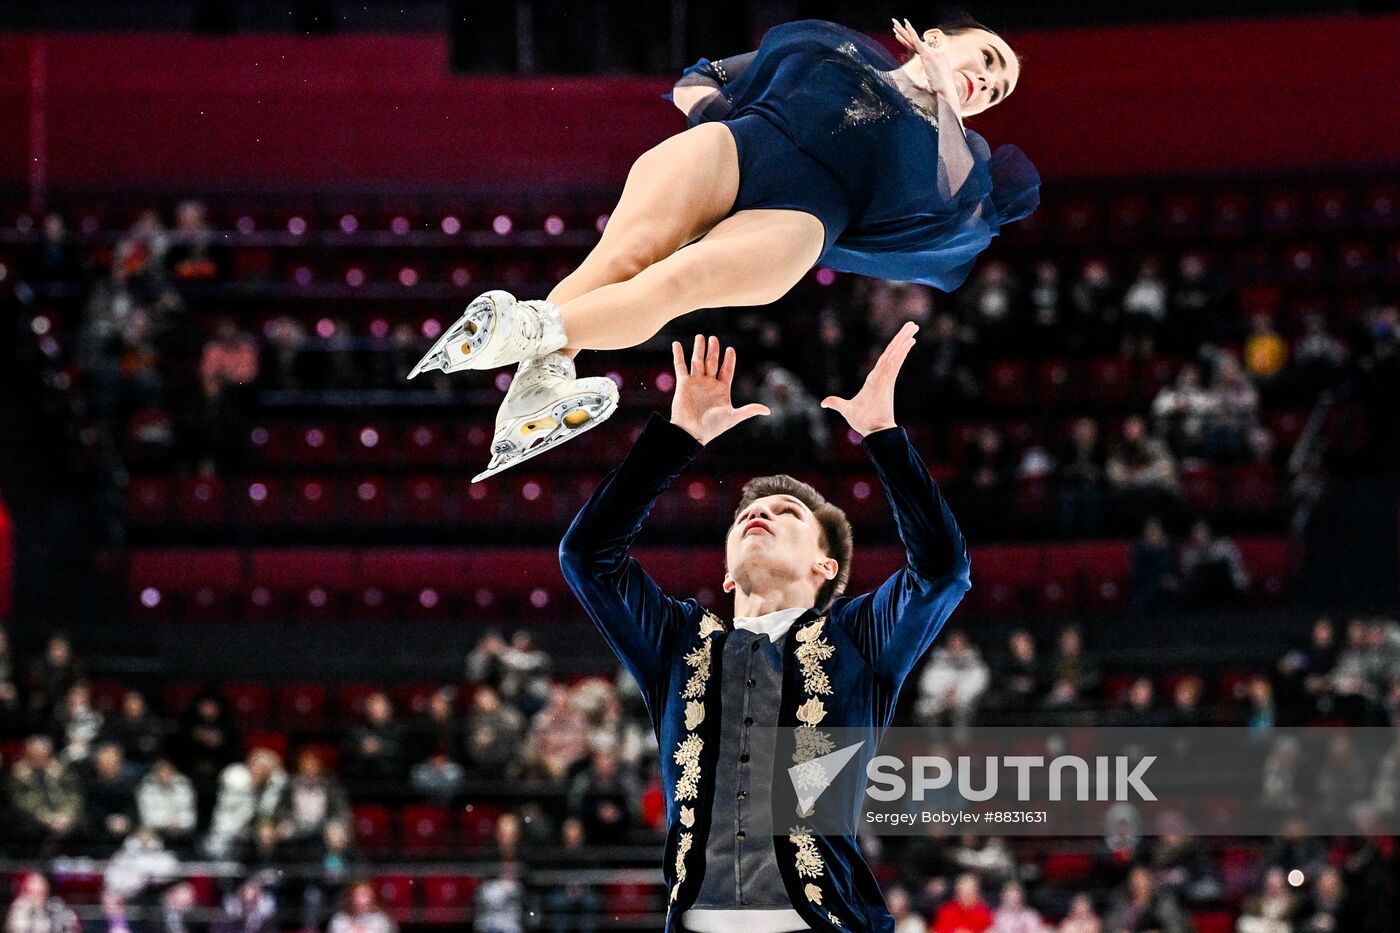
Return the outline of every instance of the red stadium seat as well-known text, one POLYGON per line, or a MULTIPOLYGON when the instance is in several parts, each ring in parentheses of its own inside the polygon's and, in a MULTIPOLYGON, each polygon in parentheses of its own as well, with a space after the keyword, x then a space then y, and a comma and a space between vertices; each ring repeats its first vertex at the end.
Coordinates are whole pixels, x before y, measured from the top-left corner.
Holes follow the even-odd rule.
POLYGON ((444 854, 452 848, 453 843, 449 813, 443 807, 424 804, 407 806, 400 813, 399 821, 401 850, 405 856, 428 856, 444 854))
POLYGON ((462 925, 470 916, 476 891, 481 881, 475 876, 455 874, 451 875, 428 875, 421 879, 424 897, 424 920, 429 923, 462 925))
POLYGON ((355 723, 363 716, 365 700, 374 693, 381 692, 381 687, 373 683, 353 683, 343 685, 336 690, 335 714, 343 723, 355 723))
POLYGON ((348 478, 340 487, 340 518, 345 522, 358 525, 374 525, 386 523, 396 512, 390 485, 383 476, 367 476, 348 478))
POLYGON ((399 500, 402 504, 401 517, 408 522, 427 525, 449 523, 453 518, 448 509, 447 486, 439 475, 410 476, 404 480, 399 500))
POLYGON ((244 732, 243 739, 244 749, 248 752, 260 748, 268 749, 276 753, 285 764, 290 743, 287 735, 283 732, 267 731, 244 732))
POLYGON ((1025 405, 1028 399, 1029 377, 1027 366, 1024 362, 1017 360, 996 361, 989 365, 985 377, 985 390, 988 401, 995 405, 1010 407, 1017 407, 1025 405))
POLYGON ((172 509, 187 524, 213 524, 223 521, 225 517, 225 493, 223 481, 215 477, 193 477, 177 480, 172 509))
POLYGON ((972 559, 972 589, 970 595, 973 607, 982 615, 1004 616, 1023 609, 1026 598, 1044 581, 1043 558, 1040 548, 1025 546, 984 547, 973 552, 972 559))
POLYGON ((128 691, 126 686, 120 682, 104 680, 94 680, 89 683, 91 701, 94 708, 105 715, 110 717, 119 710, 122 701, 128 691))
POLYGON ((487 804, 468 804, 460 815, 461 834, 464 846, 469 849, 481 849, 490 846, 494 838, 496 823, 504 811, 499 807, 487 804))
POLYGON ((271 692, 266 685, 251 683, 227 684, 221 691, 238 726, 243 730, 260 729, 267 724, 272 707, 271 692))
POLYGON ((1192 914, 1192 919, 1196 933, 1234 933, 1236 927, 1233 913, 1225 911, 1201 911, 1192 914))
POLYGON ((1238 512, 1260 513, 1275 510, 1281 505, 1281 492, 1275 467, 1269 463, 1256 463, 1231 468, 1228 475, 1229 503, 1231 509, 1238 512))
POLYGON ((327 692, 324 686, 317 684, 293 684, 282 689, 278 696, 278 709, 280 721, 284 728, 301 732, 314 732, 324 728, 327 720, 327 692))
POLYGON ((447 447, 446 432, 442 424, 424 422, 408 426, 403 432, 396 445, 396 459, 401 462, 429 465, 443 463, 447 447))
POLYGON ((1130 390, 1130 371, 1128 361, 1122 357, 1101 357, 1090 362, 1087 396, 1092 403, 1106 405, 1120 405, 1127 402, 1130 390))
POLYGON ((1076 400, 1078 383, 1075 372, 1075 367, 1070 361, 1061 359, 1051 359, 1038 363, 1035 396, 1037 402, 1043 407, 1054 407, 1076 400))
POLYGON ((232 549, 202 549, 198 550, 136 551, 130 555, 128 574, 128 591, 134 618, 154 620, 181 617, 223 618, 227 616, 233 595, 243 587, 242 554, 232 549))
POLYGON ((375 856, 387 854, 393 850, 395 843, 392 815, 387 808, 376 804, 355 804, 352 808, 354 833, 357 846, 368 855, 375 856))
POLYGON ((1197 462, 1181 465, 1179 476, 1183 497, 1188 508, 1197 514, 1208 514, 1213 512, 1219 507, 1220 497, 1218 469, 1213 465, 1197 462))
POLYGON ((333 481, 329 476, 303 476, 294 481, 289 513, 291 522, 298 525, 319 525, 331 523, 336 518, 336 505, 333 481))
POLYGON ((415 905, 415 879, 408 875, 378 875, 374 880, 375 891, 381 906, 398 922, 405 922, 413 916, 415 905))
POLYGON ((137 477, 132 480, 128 489, 127 517, 132 523, 138 525, 155 525, 163 523, 169 520, 174 493, 170 479, 162 477, 137 477))
POLYGON ((614 882, 607 885, 604 892, 605 902, 605 909, 610 916, 621 918, 633 918, 651 914, 657 910, 662 901, 659 885, 641 882, 614 882))
POLYGON ((1246 568, 1251 575, 1253 592, 1268 602, 1275 602, 1281 599, 1287 591, 1290 572, 1290 557, 1288 540, 1283 538, 1241 538, 1236 541, 1246 568))
POLYGON ((1075 886, 1084 884, 1090 881, 1093 875, 1093 857, 1087 853, 1077 852, 1056 852, 1048 854, 1042 868, 1042 878, 1047 885, 1058 886, 1075 886))

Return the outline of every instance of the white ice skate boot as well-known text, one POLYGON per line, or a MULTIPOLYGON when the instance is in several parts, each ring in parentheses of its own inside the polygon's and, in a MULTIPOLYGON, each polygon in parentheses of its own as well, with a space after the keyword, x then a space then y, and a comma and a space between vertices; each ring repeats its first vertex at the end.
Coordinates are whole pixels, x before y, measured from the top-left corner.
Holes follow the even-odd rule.
POLYGON ((566 345, 565 333, 558 307, 544 300, 518 301, 509 292, 494 290, 486 292, 470 303, 461 317, 445 331, 409 374, 409 380, 430 368, 449 373, 465 369, 490 369, 518 363, 559 350, 566 345))
POLYGON ((616 410, 619 396, 615 383, 607 377, 577 378, 573 359, 556 352, 521 363, 498 412, 490 462, 486 470, 472 479, 477 482, 543 453, 587 431, 608 418, 616 410))

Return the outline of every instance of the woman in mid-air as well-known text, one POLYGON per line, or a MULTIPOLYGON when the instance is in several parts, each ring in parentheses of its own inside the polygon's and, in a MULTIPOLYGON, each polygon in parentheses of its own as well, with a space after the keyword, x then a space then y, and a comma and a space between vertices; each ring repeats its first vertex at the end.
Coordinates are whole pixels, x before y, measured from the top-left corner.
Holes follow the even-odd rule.
POLYGON ((672 319, 701 308, 768 304, 780 298, 817 263, 840 271, 928 284, 950 292, 964 281, 973 262, 1002 226, 1031 212, 1038 205, 1039 175, 1016 147, 990 148, 961 121, 1004 101, 1019 81, 1019 61, 1003 38, 972 20, 945 23, 920 35, 906 20, 894 22, 895 37, 913 55, 902 64, 865 35, 822 21, 793 22, 768 31, 756 52, 712 62, 704 59, 683 73, 672 99, 687 115, 690 128, 646 152, 635 162, 601 239, 582 264, 542 301, 522 301, 500 290, 477 297, 409 374, 520 365, 498 414, 490 464, 477 481, 553 448, 606 419, 617 408, 617 389, 608 377, 577 378, 572 357, 578 350, 626 349, 650 338, 672 319))

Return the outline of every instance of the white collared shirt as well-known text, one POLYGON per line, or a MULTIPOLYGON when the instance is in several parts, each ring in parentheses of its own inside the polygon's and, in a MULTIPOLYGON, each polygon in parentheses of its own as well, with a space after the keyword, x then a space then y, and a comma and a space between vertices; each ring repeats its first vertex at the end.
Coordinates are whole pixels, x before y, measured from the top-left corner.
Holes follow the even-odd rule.
MULTIPOLYGON (((687 928, 698 933, 729 933, 736 930, 745 933, 779 933, 811 929, 795 909, 736 909, 732 910, 692 909, 685 912, 683 920, 687 928)), ((808 608, 787 608, 756 617, 734 617, 734 629, 757 632, 768 635, 773 644, 781 640, 795 620, 807 612, 808 608)))

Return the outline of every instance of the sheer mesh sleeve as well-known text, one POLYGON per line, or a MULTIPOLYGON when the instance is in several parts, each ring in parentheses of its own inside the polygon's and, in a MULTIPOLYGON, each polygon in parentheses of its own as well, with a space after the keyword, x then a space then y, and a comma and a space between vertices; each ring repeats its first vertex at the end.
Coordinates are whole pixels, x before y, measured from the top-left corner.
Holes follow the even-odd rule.
POLYGON ((704 58, 685 70, 674 86, 670 99, 675 100, 678 93, 685 94, 681 89, 699 88, 707 90, 685 110, 690 126, 723 119, 728 115, 732 105, 724 90, 724 86, 741 76, 756 56, 756 51, 712 61, 704 58))

